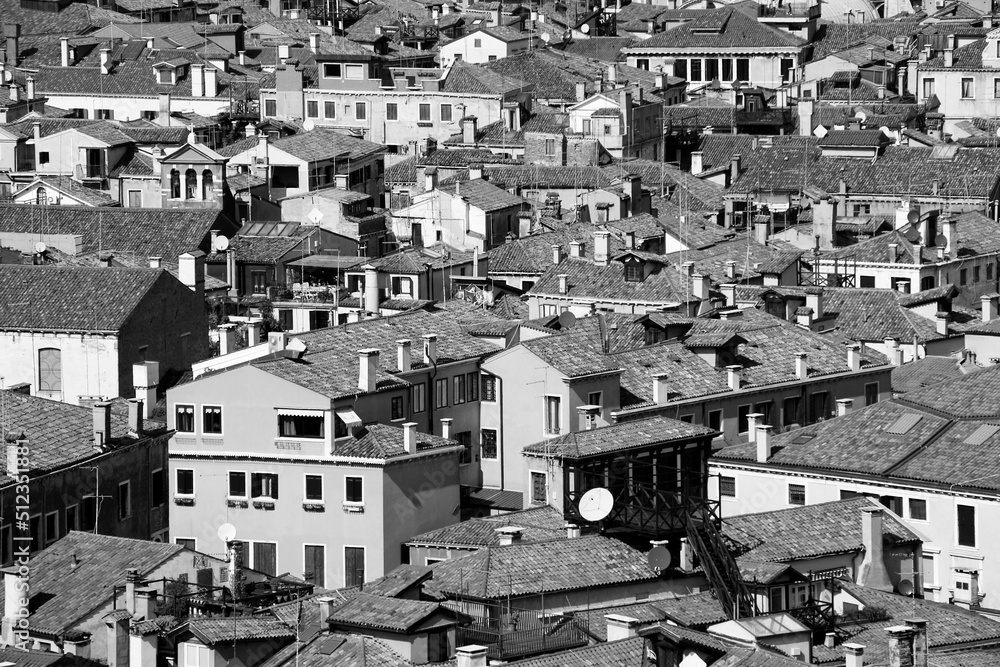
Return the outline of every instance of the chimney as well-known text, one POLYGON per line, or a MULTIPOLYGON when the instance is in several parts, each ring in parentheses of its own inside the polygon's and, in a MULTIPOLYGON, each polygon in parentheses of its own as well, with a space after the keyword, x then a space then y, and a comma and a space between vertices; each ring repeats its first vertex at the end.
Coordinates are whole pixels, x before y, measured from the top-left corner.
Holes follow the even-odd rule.
POLYGON ((407 422, 402 425, 403 431, 403 442, 404 448, 407 454, 413 455, 417 453, 417 428, 418 424, 414 422, 407 422))
POLYGON ((681 273, 686 276, 690 276, 694 275, 694 262, 690 261, 686 261, 681 264, 681 273))
POLYGON ((755 442, 756 438, 757 426, 760 425, 760 420, 764 417, 764 413, 747 413, 748 427, 748 442, 751 443, 755 442))
POLYGON ((761 425, 757 427, 756 441, 757 463, 766 463, 772 452, 771 445, 772 431, 773 427, 769 425, 761 425))
POLYGON ((583 102, 586 98, 586 82, 577 82, 575 88, 575 96, 577 102, 583 102))
POLYGON ((733 283, 728 283, 720 285, 720 290, 723 294, 725 298, 727 307, 736 307, 736 294, 735 294, 737 285, 733 283))
MULTIPOLYGON (((227 570, 230 592, 234 598, 238 600, 244 597, 244 580, 243 566, 244 562, 243 543, 236 541, 226 543, 227 551, 227 570)), ((324 620, 330 616, 332 611, 322 618, 324 620)))
POLYGON ((374 348, 359 350, 359 373, 358 388, 363 392, 370 393, 376 391, 377 381, 377 371, 379 359, 379 350, 374 348))
POLYGON ((70 54, 69 37, 61 37, 60 42, 61 64, 62 67, 68 67, 71 65, 70 60, 70 54))
POLYGON ((438 176, 436 167, 427 167, 424 171, 424 191, 429 192, 435 190, 438 186, 438 176))
POLYGON ((824 646, 831 649, 835 648, 836 644, 836 633, 832 632, 827 632, 824 637, 824 646))
POLYGON ((568 274, 560 274, 556 277, 558 277, 559 283, 559 295, 566 295, 568 292, 568 274))
POLYGON ((143 417, 148 419, 157 400, 157 390, 159 378, 159 363, 154 361, 148 361, 133 365, 133 384, 135 397, 142 400, 143 408, 143 417))
POLYGON ((998 305, 1000 305, 1000 295, 993 293, 981 296, 982 318, 982 322, 987 322, 997 317, 998 313, 998 305))
POLYGON ((957 230, 957 220, 950 216, 944 216, 940 221, 940 225, 942 233, 946 240, 946 248, 951 257, 957 257, 957 245, 958 241, 957 230))
POLYGON ((29 613, 28 603, 29 593, 29 580, 26 571, 23 576, 16 564, 3 570, 3 579, 5 594, 4 614, 2 624, 2 640, 12 646, 16 644, 17 635, 15 635, 15 631, 18 627, 27 625, 29 613))
POLYGON ((321 33, 315 32, 309 33, 309 47, 312 53, 314 54, 318 53, 319 48, 320 44, 321 33))
POLYGON ((217 327, 219 339, 219 355, 224 356, 232 353, 236 351, 236 324, 222 324, 217 327))
POLYGON ((818 240, 819 249, 828 250, 835 248, 835 232, 838 213, 838 203, 837 199, 824 195, 813 205, 814 225, 814 231, 818 240))
POLYGON ((860 585, 892 593, 893 587, 884 563, 883 540, 883 525, 884 509, 875 507, 862 509, 862 539, 864 550, 863 560, 859 568, 857 581, 860 585))
POLYGON ((610 233, 605 230, 599 230, 594 232, 594 263, 598 266, 608 266, 610 259, 610 233))
POLYGON ((889 667, 914 667, 913 652, 913 628, 906 625, 899 625, 886 628, 888 635, 888 663, 889 667))
POLYGON ((888 262, 891 264, 896 263, 898 256, 897 251, 898 247, 898 243, 889 243, 888 246, 888 262))
POLYGON ((26 89, 26 100, 31 101, 35 99, 35 80, 32 76, 28 76, 25 81, 26 89))
POLYGON ((500 546, 509 546, 516 543, 520 543, 523 530, 523 528, 516 526, 506 526, 494 530, 498 534, 500 546))
POLYGON ((596 422, 596 418, 600 412, 600 406, 592 405, 581 405, 576 408, 579 418, 579 430, 585 431, 594 429, 596 422))
MULTIPOLYGON (((656 90, 661 90, 661 91, 666 89, 666 76, 662 70, 661 70, 656 73, 654 80, 654 85, 656 90)), ((653 22, 650 22, 650 28, 655 30, 655 26, 653 22)))
POLYGON ((844 416, 848 414, 851 410, 853 403, 853 399, 839 399, 836 401, 837 409, 837 416, 844 416))
POLYGON ((577 258, 582 258, 583 243, 579 241, 573 241, 569 243, 570 247, 570 257, 577 258))
POLYGON ((851 371, 856 372, 860 370, 861 366, 861 347, 857 344, 848 345, 848 366, 851 371))
POLYGON ((741 154, 736 154, 731 157, 730 174, 730 184, 734 184, 738 179, 741 172, 741 154))
POLYGON ((126 609, 130 614, 134 616, 136 612, 135 598, 137 585, 141 582, 141 578, 137 569, 127 569, 125 572, 125 601, 126 609))
POLYGON ((411 370, 411 355, 412 341, 409 339, 401 339, 396 341, 397 345, 397 369, 402 372, 406 372, 411 370))
POLYGON ((143 425, 144 409, 143 400, 139 398, 130 398, 128 401, 128 432, 131 437, 138 437, 142 435, 143 431, 143 425))
POLYGON ((703 170, 703 151, 696 151, 691 153, 691 173, 694 175, 700 174, 703 170))
POLYGON ((85 661, 90 659, 91 652, 90 650, 91 638, 89 634, 75 639, 63 639, 63 650, 64 654, 76 656, 80 660, 85 661))
POLYGON ((22 472, 26 471, 27 459, 18 455, 22 454, 27 457, 27 442, 23 440, 19 440, 16 442, 8 442, 6 446, 6 455, 7 473, 9 477, 15 478, 22 472))
POLYGON ((379 313, 380 293, 378 281, 378 271, 375 266, 368 264, 363 265, 364 274, 364 310, 376 315, 379 313))
POLYGON ((190 65, 191 84, 192 88, 191 93, 192 97, 205 97, 205 68, 204 64, 196 63, 190 65))
POLYGON ((898 339, 887 337, 884 340, 884 344, 886 348, 886 355, 890 360, 893 366, 902 366, 902 351, 900 348, 898 339))
POLYGON ((629 231, 625 233, 625 245, 627 249, 632 250, 636 249, 635 231, 629 231))
POLYGON ((290 45, 286 43, 278 44, 278 59, 283 66, 290 56, 290 45))
POLYGON ((562 248, 561 245, 554 244, 551 246, 552 250, 552 259, 554 266, 560 263, 562 258, 561 255, 562 248))
POLYGON ((617 65, 614 63, 612 63, 607 66, 607 73, 608 81, 611 85, 611 87, 615 87, 617 83, 617 65))
POLYGON ((257 346, 261 341, 261 337, 263 320, 258 318, 259 319, 249 319, 247 322, 247 341, 248 347, 257 346))
POLYGON ((944 61, 944 65, 947 69, 953 67, 954 61, 953 62, 955 40, 953 35, 947 35, 947 44, 943 51, 944 61))
POLYGON ((727 279, 736 279, 736 271, 737 263, 732 260, 728 260, 726 264, 725 274, 727 279))
POLYGON ((913 257, 914 265, 918 266, 922 264, 922 251, 925 245, 921 243, 913 243, 913 257))
POLYGON ((111 50, 106 48, 100 50, 100 70, 102 75, 106 75, 110 74, 111 64, 111 50))
POLYGON ((913 630, 912 644, 913 648, 912 654, 913 662, 913 667, 928 667, 928 650, 927 627, 928 621, 921 618, 909 618, 904 620, 904 623, 913 630))
POLYGON ((864 667, 864 650, 866 646, 854 643, 845 643, 843 646, 845 654, 845 667, 864 667))
POLYGON ((160 269, 162 266, 162 257, 156 256, 150 256, 148 259, 149 268, 156 269, 160 269))
POLYGON ((910 294, 910 281, 906 280, 898 280, 896 284, 896 288, 899 293, 904 294, 910 294))
POLYGON ((708 300, 710 297, 710 277, 706 275, 696 274, 692 276, 692 293, 695 298, 704 301, 708 300))
POLYGON ((487 647, 473 644, 456 648, 456 667, 487 667, 487 647))
POLYGON ((796 370, 796 377, 801 380, 808 379, 807 352, 796 352, 796 358, 795 368, 796 370))
POLYGON ((730 365, 726 367, 727 371, 728 385, 732 391, 739 391, 741 388, 741 378, 742 366, 738 365, 730 365))
POLYGON ((135 617, 150 620, 156 618, 155 608, 155 604, 157 596, 157 591, 153 589, 136 589, 134 595, 135 617))
POLYGON ((949 336, 949 322, 950 314, 946 312, 938 312, 936 315, 936 330, 939 335, 945 337, 949 336))
POLYGON ((581 530, 579 526, 571 523, 568 523, 563 526, 566 532, 567 539, 573 539, 581 537, 581 530))
POLYGON ((111 414, 110 410, 111 404, 107 402, 99 402, 94 404, 92 408, 93 424, 94 444, 95 448, 103 449, 111 438, 111 414))
POLYGON ((475 146, 477 142, 478 120, 476 116, 466 116, 461 120, 461 124, 463 136, 463 143, 470 145, 475 146))
POLYGON ((423 361, 425 365, 437 364, 437 334, 426 334, 422 336, 423 342, 423 361))
POLYGON ((205 66, 204 75, 204 96, 208 98, 215 98, 218 94, 218 70, 212 65, 205 66))
POLYGON ((812 309, 814 318, 818 319, 822 317, 824 313, 823 309, 824 301, 824 293, 822 288, 813 288, 806 291, 806 306, 812 309))
POLYGON ((637 635, 636 627, 641 623, 638 619, 620 614, 606 614, 605 618, 607 622, 607 641, 609 642, 631 638, 637 635))
POLYGON ((441 425, 441 437, 445 439, 451 439, 452 433, 452 427, 454 419, 449 417, 440 419, 441 425))
POLYGON ((654 376, 653 383, 653 402, 658 405, 665 405, 669 400, 669 386, 670 374, 658 374, 654 376))
POLYGON ((799 100, 797 109, 799 120, 799 134, 802 136, 811 136, 812 134, 813 101, 811 100, 799 100))
POLYGON ((158 113, 156 121, 158 125, 166 126, 170 126, 171 122, 170 114, 171 112, 171 97, 170 93, 160 93, 158 96, 158 113))
POLYGON ((193 291, 198 292, 203 292, 205 276, 204 265, 205 254, 199 250, 194 251, 181 254, 178 258, 178 277, 183 284, 193 291))
POLYGON ((468 174, 469 180, 479 180, 483 179, 484 168, 482 163, 477 163, 469 165, 468 170, 468 174))
POLYGON ((21 32, 21 28, 20 24, 14 23, 5 23, 3 26, 4 33, 6 40, 5 63, 12 67, 18 65, 19 61, 19 39, 21 32))

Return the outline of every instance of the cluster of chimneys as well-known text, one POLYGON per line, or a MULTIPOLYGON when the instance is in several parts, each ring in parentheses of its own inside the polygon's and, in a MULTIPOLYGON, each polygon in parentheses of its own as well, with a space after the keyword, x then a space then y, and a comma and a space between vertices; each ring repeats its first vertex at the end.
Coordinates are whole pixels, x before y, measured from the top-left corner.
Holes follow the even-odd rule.
MULTIPOLYGON (((377 371, 379 364, 380 350, 376 348, 359 349, 359 372, 358 387, 361 391, 370 393, 376 391, 377 381, 377 371)), ((409 372, 412 367, 412 341, 408 339, 397 340, 397 370, 401 372, 409 372)), ((436 364, 438 355, 436 334, 426 334, 421 337, 423 342, 423 363, 428 366, 436 364)))

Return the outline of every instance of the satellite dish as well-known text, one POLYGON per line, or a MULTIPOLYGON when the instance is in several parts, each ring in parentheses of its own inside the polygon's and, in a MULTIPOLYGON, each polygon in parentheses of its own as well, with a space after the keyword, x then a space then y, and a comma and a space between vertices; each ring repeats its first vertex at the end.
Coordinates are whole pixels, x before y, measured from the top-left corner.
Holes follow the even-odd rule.
POLYGON ((590 28, 589 24, 583 24, 580 29, 584 34, 588 34, 590 32, 590 28))
POLYGON ((943 249, 947 248, 948 242, 947 238, 944 234, 940 234, 935 237, 934 241, 936 247, 943 249))
POLYGON ((542 33, 541 36, 542 41, 546 42, 547 43, 550 41, 551 37, 548 33, 542 33))
POLYGON ((308 119, 303 122, 303 129, 306 131, 311 131, 315 128, 315 124, 314 121, 308 119))
POLYGON ((815 128, 813 134, 819 138, 823 138, 828 134, 828 130, 824 126, 820 125, 815 128))
POLYGON ((922 242, 921 236, 919 232, 915 227, 911 226, 904 232, 904 236, 909 242, 914 244, 922 242))
POLYGON ((234 525, 230 523, 225 523, 218 527, 218 535, 221 540, 228 543, 233 541, 236 537, 237 531, 234 525))
POLYGON ((864 122, 867 120, 867 116, 864 111, 858 111, 855 115, 855 119, 860 120, 858 121, 864 122))
POLYGON ((885 136, 891 139, 895 139, 895 133, 886 126, 882 125, 879 129, 885 136))
POLYGON ((999 125, 996 131, 997 136, 1000 137, 1000 127, 999 125))
POLYGON ((917 223, 919 220, 919 213, 917 210, 911 209, 907 215, 907 221, 913 224, 917 223))
POLYGON ((567 330, 573 328, 577 320, 576 316, 568 310, 561 313, 558 318, 561 328, 567 330))
POLYGON ((216 252, 224 252, 230 247, 230 242, 228 238, 224 236, 220 235, 215 238, 213 245, 216 252))
POLYGON ((588 491, 583 495, 578 504, 580 516, 586 521, 591 522, 598 522, 608 516, 612 509, 614 502, 611 492, 607 489, 602 487, 598 487, 588 491))
POLYGON ((44 242, 40 241, 34 245, 34 251, 39 254, 43 253, 47 250, 47 246, 44 242))
POLYGON ((909 596, 913 594, 914 588, 912 581, 908 579, 902 579, 897 586, 897 588, 900 594, 905 596, 909 596))
POLYGON ((647 558, 649 567, 657 571, 662 571, 669 567, 672 561, 671 555, 666 546, 659 545, 651 549, 647 554, 647 558))

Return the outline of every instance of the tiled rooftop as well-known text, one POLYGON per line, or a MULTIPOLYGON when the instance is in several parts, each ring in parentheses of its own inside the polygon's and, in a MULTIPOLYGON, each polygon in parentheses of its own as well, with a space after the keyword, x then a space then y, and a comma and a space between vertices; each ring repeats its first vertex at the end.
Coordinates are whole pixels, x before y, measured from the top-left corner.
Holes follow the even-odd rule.
POLYGON ((499 546, 500 540, 498 529, 507 526, 516 526, 523 529, 521 539, 523 543, 550 541, 566 538, 565 522, 560 512, 547 505, 515 512, 464 521, 439 529, 427 532, 409 539, 406 543, 414 545, 433 545, 480 548, 490 546, 499 546))
POLYGON ((803 44, 802 40, 790 34, 758 22, 755 18, 733 8, 725 7, 706 13, 676 28, 654 35, 626 50, 626 53, 643 53, 648 49, 672 49, 694 47, 715 48, 753 47, 758 48, 784 48, 794 51, 803 44))
POLYGON ((712 436, 715 432, 705 427, 659 416, 627 421, 600 428, 575 432, 538 442, 524 447, 523 452, 531 454, 573 459, 595 456, 625 449, 639 449, 672 442, 712 436))
POLYGON ((275 655, 260 663, 258 667, 287 667, 292 664, 301 667, 328 667, 332 665, 339 667, 371 667, 375 665, 382 667, 412 667, 412 663, 402 657, 385 643, 375 638, 359 634, 328 633, 324 632, 316 635, 305 643, 293 642, 279 651, 275 655))
POLYGON ((401 633, 407 633, 416 625, 442 609, 437 602, 401 599, 362 593, 337 606, 328 620, 336 628, 349 628, 353 627, 401 633))
POLYGON ((259 616, 238 616, 233 618, 192 618, 187 623, 187 628, 203 643, 210 646, 215 644, 243 640, 291 639, 297 635, 295 629, 274 618, 259 616))

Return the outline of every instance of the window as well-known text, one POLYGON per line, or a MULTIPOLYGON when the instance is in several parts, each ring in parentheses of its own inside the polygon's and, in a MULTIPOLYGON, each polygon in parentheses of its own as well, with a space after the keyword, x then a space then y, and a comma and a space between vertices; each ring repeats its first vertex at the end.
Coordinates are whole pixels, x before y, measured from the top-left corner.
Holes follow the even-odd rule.
POLYGON ((358 120, 365 120, 367 117, 367 104, 364 102, 355 102, 355 118, 358 120))
POLYGON ((188 169, 185 173, 185 199, 196 199, 198 189, 197 182, 197 172, 193 169, 188 169))
POLYGON ((232 498, 246 498, 247 493, 246 476, 247 472, 237 471, 228 471, 228 495, 232 498))
POLYGON ((45 543, 49 544, 55 541, 59 538, 58 523, 58 512, 52 512, 45 515, 45 543))
POLYGON ((705 59, 705 76, 706 80, 711 81, 718 77, 719 69, 719 63, 717 59, 713 58, 705 59))
POLYGON ((310 501, 322 502, 324 498, 323 493, 323 479, 322 475, 307 475, 305 477, 305 500, 310 501))
POLYGON ((965 77, 961 79, 961 97, 965 99, 974 98, 974 79, 970 77, 965 77))
POLYGON ((870 204, 853 204, 853 211, 854 217, 865 215, 869 215, 871 210, 870 204))
POLYGON ((693 82, 702 82, 702 60, 699 58, 695 58, 690 61, 690 80, 693 82))
POLYGON ((175 430, 180 433, 195 433, 194 422, 194 405, 177 405, 175 408, 175 430))
POLYGON ((544 396, 545 418, 545 434, 558 435, 561 431, 561 398, 557 396, 544 396))
POLYGON ((114 109, 95 109, 95 118, 102 120, 114 120, 114 109))
POLYGON ((804 485, 794 484, 789 484, 788 489, 788 504, 793 505, 806 505, 805 489, 804 485))
POLYGON ((957 541, 959 546, 972 547, 976 547, 976 526, 975 507, 964 505, 957 505, 957 541))
POLYGON ((722 431, 722 410, 713 410, 708 413, 708 428, 714 431, 722 431))
POLYGON ((928 98, 935 94, 935 80, 932 78, 923 78, 923 98, 928 98))
POLYGON ((783 400, 782 425, 786 427, 798 422, 799 418, 799 397, 790 397, 783 400))
POLYGON ((475 372, 469 372, 467 376, 466 386, 467 390, 467 401, 472 402, 479 400, 479 374, 475 372))
POLYGON ((252 568, 259 571, 272 576, 276 575, 276 558, 277 544, 273 542, 254 542, 252 545, 252 568))
POLYGON ((896 496, 891 496, 887 495, 879 497, 879 502, 888 509, 898 516, 902 516, 903 508, 903 498, 896 496))
POLYGON ((794 60, 789 58, 782 58, 779 64, 782 81, 787 82, 794 81, 795 79, 794 60))
POLYGON ((209 647, 198 644, 184 643, 184 664, 180 667, 209 667, 213 664, 211 650, 209 647))
POLYGON ((861 275, 860 278, 860 286, 863 288, 875 288, 875 277, 871 276, 861 275))
POLYGON ((545 139, 545 155, 550 156, 555 155, 555 140, 551 139, 545 139))
POLYGON ((176 483, 175 487, 177 495, 194 495, 195 491, 194 480, 194 471, 191 469, 177 469, 175 472, 175 479, 176 483))
POLYGON ((781 612, 784 608, 784 587, 772 587, 769 590, 768 600, 769 604, 768 612, 770 613, 781 612))
POLYGON ((340 63, 323 63, 323 74, 324 78, 341 78, 342 74, 342 68, 340 63))
POLYGON ((402 396, 395 396, 391 398, 391 421, 400 420, 405 418, 404 404, 404 400, 402 396))
POLYGON ((165 475, 163 469, 156 469, 151 472, 150 487, 151 498, 150 503, 152 507, 158 507, 163 505, 166 500, 165 475))
POLYGON ((981 266, 977 265, 973 267, 973 283, 977 283, 981 281, 981 266))
POLYGON ((430 103, 423 103, 419 104, 418 111, 418 120, 422 122, 430 122, 430 103))
POLYGON ((299 188, 299 171, 297 167, 293 166, 274 166, 271 168, 272 174, 272 187, 279 188, 299 188))
POLYGON ((544 472, 531 472, 531 502, 545 504, 547 500, 546 476, 544 472))
POLYGON ((453 118, 453 109, 451 104, 441 104, 440 109, 440 118, 442 122, 452 122, 453 118))
POLYGON ((473 44, 474 48, 481 48, 481 39, 476 38, 473 42, 475 42, 473 44))
POLYGON ((936 575, 935 555, 924 552, 922 556, 923 566, 923 586, 935 586, 937 581, 936 575))
POLYGON ((118 491, 118 517, 120 521, 128 518, 131 516, 131 505, 130 482, 126 481, 119 484, 118 491))
POLYGON ((582 132, 589 135, 591 132, 591 120, 585 118, 582 122, 582 132))
POLYGON ((361 80, 365 78, 365 69, 363 64, 347 64, 344 68, 344 78, 352 80, 361 80))
MULTIPOLYGON (((1000 99, 1000 79, 996 78, 994 80, 994 99, 1000 99)), ((1000 42, 997 43, 1000 44, 1000 42)))
POLYGON ((720 476, 719 481, 720 497, 725 497, 736 498, 736 481, 734 477, 726 476, 720 476))
POLYGON ((324 101, 324 114, 325 118, 330 119, 336 119, 336 102, 330 101, 324 101))
POLYGON ((789 608, 799 608, 804 606, 807 604, 809 596, 809 586, 805 584, 798 584, 789 586, 789 598, 788 602, 789 608))
POLYGON ((276 115, 276 99, 264 99, 264 115, 267 116, 272 117, 276 115))
POLYGON ((487 375, 482 375, 482 401, 495 402, 496 400, 496 385, 497 379, 495 376, 487 375))
POLYGON ((626 282, 643 282, 643 267, 641 263, 636 261, 626 261, 624 264, 624 277, 626 282))
POLYGON ((359 586, 365 582, 365 551, 364 547, 345 547, 345 586, 359 586))
POLYGON ((178 169, 172 169, 170 177, 170 198, 177 199, 181 198, 180 179, 180 175, 178 169))
POLYGON ((345 478, 345 502, 352 503, 364 503, 363 488, 363 477, 349 476, 345 478))
POLYGON ((988 263, 986 266, 986 279, 988 280, 992 280, 993 278, 993 267, 992 263, 988 263))
POLYGON ((81 525, 80 529, 83 531, 93 531, 97 523, 97 504, 95 496, 86 496, 82 499, 81 518, 81 525))
POLYGON ((876 381, 875 383, 869 383, 865 385, 865 405, 868 406, 872 405, 878 402, 879 398, 879 385, 876 381))
POLYGON ((927 520, 927 511, 926 500, 910 498, 908 502, 909 518, 915 520, 927 520))
POLYGON ((435 383, 435 407, 439 408, 448 407, 448 382, 447 377, 443 379, 437 379, 435 383))
POLYGON ((398 121, 398 103, 386 103, 386 121, 398 121))
POLYGON ((960 270, 960 285, 966 285, 968 280, 968 270, 964 268, 960 270))
POLYGON ((304 576, 305 580, 318 587, 323 587, 325 584, 325 547, 322 545, 304 545, 304 576))
POLYGON ((278 476, 274 473, 251 473, 251 498, 261 498, 278 499, 278 476))
POLYGON ((603 406, 603 392, 590 392, 588 395, 588 405, 603 406))
POLYGON ((498 59, 496 55, 489 55, 488 58, 488 62, 494 62, 498 59))
POLYGON ((827 415, 827 406, 828 392, 817 392, 810 395, 809 400, 809 417, 811 423, 826 419, 827 415))
POLYGON ((465 375, 455 375, 453 379, 454 386, 453 397, 453 401, 454 405, 464 404, 466 402, 465 381, 465 375))
POLYGON ((748 403, 747 405, 738 406, 738 434, 749 433, 749 419, 748 417, 751 407, 748 403))
POLYGON ((423 413, 426 409, 426 383, 419 383, 412 386, 411 391, 411 401, 412 411, 415 413, 423 413))
POLYGON ((313 416, 301 415, 278 415, 278 423, 279 437, 292 438, 302 438, 323 439, 325 436, 325 418, 320 415, 313 416))
POLYGON ((395 295, 413 296, 413 282, 411 278, 403 277, 391 277, 391 290, 394 296, 395 295))
POLYGON ((736 58, 736 79, 742 81, 748 81, 750 77, 749 72, 749 59, 743 58, 736 58))
POLYGON ((307 117, 312 118, 319 118, 319 108, 317 100, 307 100, 306 105, 306 113, 307 117))
POLYGON ((43 348, 38 351, 39 393, 46 397, 58 397, 62 390, 61 350, 56 348, 43 348))
POLYGON ((203 434, 222 434, 222 410, 221 406, 203 406, 203 434))
POLYGON ((483 459, 497 459, 498 454, 497 445, 497 431, 494 429, 481 429, 481 455, 483 459))
MULTIPOLYGON (((71 505, 66 508, 65 513, 65 529, 67 532, 74 531, 79 529, 78 522, 78 505, 71 505)), ((0 558, 0 563, 7 561, 1 558, 0 558)))
POLYGON ((250 270, 251 277, 252 293, 255 294, 265 294, 267 286, 267 273, 263 270, 250 270))

